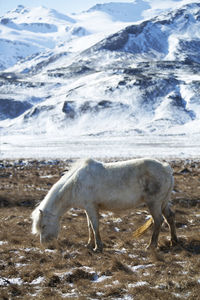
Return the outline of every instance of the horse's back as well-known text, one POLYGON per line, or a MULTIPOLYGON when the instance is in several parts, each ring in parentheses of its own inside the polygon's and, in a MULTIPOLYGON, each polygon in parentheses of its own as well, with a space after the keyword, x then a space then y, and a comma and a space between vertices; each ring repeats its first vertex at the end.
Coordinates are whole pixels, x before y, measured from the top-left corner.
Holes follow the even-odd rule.
POLYGON ((111 183, 116 189, 118 184, 123 185, 135 184, 140 178, 145 177, 153 178, 159 181, 162 179, 171 178, 172 176, 172 170, 167 163, 163 163, 154 159, 142 158, 140 159, 134 159, 125 161, 104 163, 98 161, 93 159, 87 159, 82 162, 81 166, 78 171, 79 179, 80 180, 95 184, 102 182, 102 184, 111 183))

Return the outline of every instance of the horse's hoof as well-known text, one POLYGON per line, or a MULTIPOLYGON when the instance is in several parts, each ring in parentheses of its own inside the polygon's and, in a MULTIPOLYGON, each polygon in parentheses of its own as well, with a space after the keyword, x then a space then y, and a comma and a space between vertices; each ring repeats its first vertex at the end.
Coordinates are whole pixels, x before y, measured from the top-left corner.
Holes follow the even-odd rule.
POLYGON ((97 246, 92 250, 96 253, 102 253, 103 251, 103 245, 98 247, 97 246))
POLYGON ((170 241, 170 245, 173 249, 174 248, 180 245, 179 240, 172 240, 170 241))
POLYGON ((171 240, 170 242, 170 246, 174 247, 178 245, 179 245, 179 240, 177 239, 175 240, 171 240))
POLYGON ((150 245, 145 249, 148 250, 148 253, 154 260, 164 262, 164 258, 162 254, 158 252, 157 246, 156 248, 155 245, 150 245))
POLYGON ((156 249, 157 247, 155 245, 151 244, 149 244, 146 248, 147 251, 151 251, 156 249))
POLYGON ((99 245, 95 245, 97 246, 92 250, 95 252, 97 252, 102 253, 103 251, 103 245, 104 247, 103 243, 99 243, 99 245))
POLYGON ((86 246, 89 250, 93 250, 95 246, 96 245, 92 244, 88 243, 86 246))

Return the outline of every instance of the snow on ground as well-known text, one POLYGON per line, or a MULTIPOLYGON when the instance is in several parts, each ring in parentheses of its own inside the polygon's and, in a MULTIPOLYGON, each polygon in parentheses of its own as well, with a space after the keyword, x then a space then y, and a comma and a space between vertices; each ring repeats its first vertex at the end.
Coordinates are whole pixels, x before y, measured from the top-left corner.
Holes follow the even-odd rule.
POLYGON ((98 158, 119 157, 140 157, 144 156, 166 158, 172 158, 176 157, 183 158, 194 158, 199 157, 200 141, 200 135, 188 136, 144 136, 110 137, 106 138, 96 137, 79 137, 75 138, 63 137, 59 137, 42 136, 33 137, 22 135, 15 136, 5 136, 1 137, 0 151, 2 159, 7 158, 13 159, 18 158, 36 158, 40 159, 45 158, 60 158, 64 159, 69 158, 79 158, 94 157, 98 158))

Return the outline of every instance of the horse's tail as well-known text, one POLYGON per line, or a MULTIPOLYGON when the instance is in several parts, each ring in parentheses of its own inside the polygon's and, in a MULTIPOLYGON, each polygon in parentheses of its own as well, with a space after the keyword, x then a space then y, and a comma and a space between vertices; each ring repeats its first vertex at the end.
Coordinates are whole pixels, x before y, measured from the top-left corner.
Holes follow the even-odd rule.
POLYGON ((133 238, 137 238, 141 236, 146 230, 147 232, 148 227, 149 229, 150 227, 153 223, 153 219, 151 216, 143 225, 133 232, 133 238))

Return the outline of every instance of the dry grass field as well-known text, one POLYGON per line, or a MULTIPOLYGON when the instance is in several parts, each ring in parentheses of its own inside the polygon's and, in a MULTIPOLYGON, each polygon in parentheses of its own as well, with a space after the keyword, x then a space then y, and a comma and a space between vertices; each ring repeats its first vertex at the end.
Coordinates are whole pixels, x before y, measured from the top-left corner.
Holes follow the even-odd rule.
POLYGON ((178 299, 200 299, 200 161, 183 161, 175 160, 169 162, 174 170, 175 184, 172 196, 172 207, 176 214, 176 221, 177 233, 180 239, 179 245, 171 247, 169 241, 169 233, 167 223, 163 224, 160 236, 158 250, 154 253, 145 250, 151 235, 151 229, 138 239, 133 239, 132 235, 133 231, 143 224, 149 214, 145 207, 120 216, 107 212, 101 213, 100 224, 100 229, 105 248, 103 253, 94 253, 85 247, 88 237, 86 217, 83 211, 75 209, 71 210, 64 215, 61 224, 61 230, 57 245, 52 245, 47 249, 42 248, 39 243, 39 238, 31 235, 31 222, 30 215, 35 205, 39 203, 50 188, 59 178, 63 170, 70 168, 72 161, 0 161, 0 299, 124 299, 147 300, 156 299, 169 300, 178 299))

